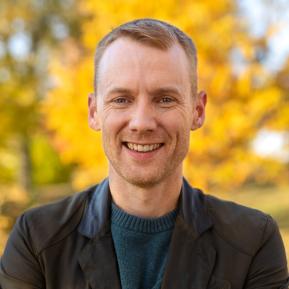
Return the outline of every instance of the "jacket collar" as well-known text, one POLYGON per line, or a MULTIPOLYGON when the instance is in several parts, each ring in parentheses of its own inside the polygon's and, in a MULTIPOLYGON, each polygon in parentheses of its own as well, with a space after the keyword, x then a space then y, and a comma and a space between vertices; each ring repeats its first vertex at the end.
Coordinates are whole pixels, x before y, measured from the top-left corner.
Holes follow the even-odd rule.
POLYGON ((85 236, 89 238, 93 238, 100 233, 105 233, 108 228, 110 216, 110 210, 111 196, 109 187, 109 183, 108 179, 105 179, 97 186, 90 199, 88 200, 84 214, 78 228, 78 232, 85 236))
POLYGON ((205 197, 203 193, 198 189, 192 188, 184 177, 181 194, 181 199, 180 216, 184 222, 189 228, 195 237, 199 236, 213 225, 213 223, 210 217, 207 212, 206 208, 205 197))
MULTIPOLYGON (((89 238, 93 238, 100 233, 105 233, 108 229, 110 214, 111 195, 110 192, 108 179, 104 179, 97 187, 89 200, 82 219, 78 228, 78 231, 83 235, 89 238)), ((180 202, 180 216, 184 222, 195 236, 198 236, 212 226, 212 222, 206 211, 204 197, 203 193, 199 190, 191 187, 187 181, 183 178, 183 183, 181 191, 180 202)))

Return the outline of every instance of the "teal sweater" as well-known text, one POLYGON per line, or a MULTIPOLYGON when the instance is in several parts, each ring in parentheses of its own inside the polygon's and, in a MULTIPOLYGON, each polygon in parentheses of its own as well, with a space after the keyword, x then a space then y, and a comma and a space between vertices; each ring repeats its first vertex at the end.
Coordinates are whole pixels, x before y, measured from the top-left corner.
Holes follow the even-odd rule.
POLYGON ((122 289, 160 289, 162 281, 171 237, 177 213, 177 209, 159 218, 142 218, 128 214, 117 207, 116 205, 112 204, 111 217, 111 228, 114 245, 117 258, 121 283, 122 289))

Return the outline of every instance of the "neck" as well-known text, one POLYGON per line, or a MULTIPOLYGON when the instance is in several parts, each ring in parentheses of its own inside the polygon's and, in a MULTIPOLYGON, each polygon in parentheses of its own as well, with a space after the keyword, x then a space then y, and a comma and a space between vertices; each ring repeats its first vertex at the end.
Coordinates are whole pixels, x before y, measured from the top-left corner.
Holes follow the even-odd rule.
POLYGON ((129 214, 141 217, 160 217, 175 209, 179 198, 182 185, 182 173, 178 173, 170 176, 161 182, 147 187, 139 187, 126 181, 114 171, 110 170, 109 177, 109 181, 110 189, 113 201, 117 206, 129 214))

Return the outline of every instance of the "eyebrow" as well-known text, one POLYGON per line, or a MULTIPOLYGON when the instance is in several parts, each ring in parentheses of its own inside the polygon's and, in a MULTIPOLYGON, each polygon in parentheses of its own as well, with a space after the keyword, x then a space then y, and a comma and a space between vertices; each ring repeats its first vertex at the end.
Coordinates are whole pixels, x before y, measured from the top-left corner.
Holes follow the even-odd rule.
MULTIPOLYGON (((181 94, 178 88, 174 87, 159 87, 161 88, 154 89, 149 93, 153 95, 171 94, 177 95, 181 95, 181 94)), ((133 94, 133 91, 129 89, 120 87, 114 87, 107 92, 108 95, 117 94, 133 94)))
POLYGON ((180 90, 175 87, 164 87, 162 88, 158 88, 154 90, 153 89, 153 94, 157 95, 172 94, 177 95, 181 95, 180 90))
POLYGON ((132 90, 120 87, 115 87, 113 88, 109 90, 108 90, 107 94, 109 95, 114 94, 131 94, 132 92, 132 90))

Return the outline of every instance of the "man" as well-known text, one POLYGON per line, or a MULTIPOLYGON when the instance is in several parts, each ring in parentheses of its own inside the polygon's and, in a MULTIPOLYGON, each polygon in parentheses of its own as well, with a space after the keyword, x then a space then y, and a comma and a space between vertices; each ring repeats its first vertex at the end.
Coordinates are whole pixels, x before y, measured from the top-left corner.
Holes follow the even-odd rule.
POLYGON ((0 277, 2 289, 83 289, 87 288, 102 289, 142 289, 235 288, 287 288, 288 274, 284 249, 276 223, 268 216, 258 211, 250 209, 206 195, 190 186, 182 177, 182 163, 188 151, 190 131, 200 128, 204 122, 206 99, 205 91, 197 93, 197 65, 195 48, 190 38, 177 28, 157 20, 143 19, 126 23, 110 32, 98 45, 95 61, 95 94, 89 95, 89 124, 92 129, 102 131, 104 149, 109 162, 109 176, 101 184, 57 203, 31 210, 20 217, 14 228, 1 261, 0 277))

